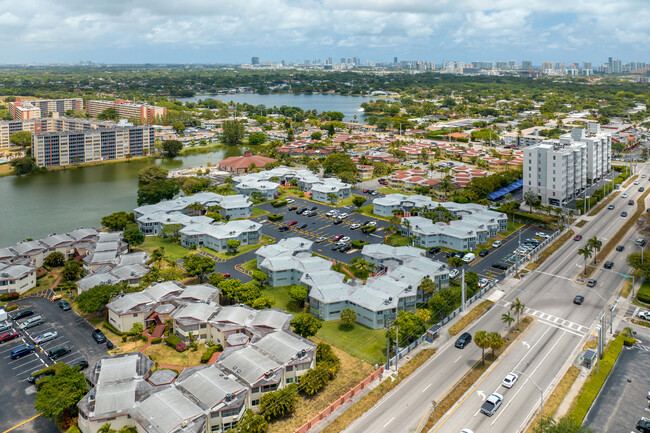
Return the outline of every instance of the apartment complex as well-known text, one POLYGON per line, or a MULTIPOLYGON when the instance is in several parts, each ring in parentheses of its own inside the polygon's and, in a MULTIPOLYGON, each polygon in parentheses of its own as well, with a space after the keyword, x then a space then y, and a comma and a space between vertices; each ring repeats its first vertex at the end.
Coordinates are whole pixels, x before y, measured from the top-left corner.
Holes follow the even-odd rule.
POLYGON ((32 154, 36 161, 37 165, 45 167, 121 159, 130 156, 143 156, 149 154, 154 147, 155 140, 153 127, 147 126, 119 126, 111 128, 88 129, 79 131, 58 132, 46 132, 32 136, 32 154))
POLYGON ((0 121, 0 150, 9 148, 11 147, 10 138, 11 134, 21 131, 27 131, 36 134, 51 132, 80 131, 91 129, 116 127, 118 125, 113 122, 100 122, 95 120, 70 118, 60 118, 56 115, 51 118, 38 118, 22 120, 4 121, 0 121))
POLYGON ((611 171, 611 134, 602 132, 598 123, 592 122, 587 124, 587 129, 575 128, 569 133, 562 135, 559 139, 547 140, 524 149, 524 159, 523 184, 524 194, 528 191, 533 191, 541 200, 544 205, 554 205, 563 206, 580 196, 590 182, 598 181, 606 174, 611 171))
POLYGON ((152 106, 152 105, 136 103, 132 101, 118 99, 114 101, 102 100, 90 100, 86 101, 86 112, 92 117, 96 117, 108 108, 116 108, 118 118, 125 119, 139 118, 141 124, 153 124, 156 118, 165 118, 168 110, 164 107, 152 106))
POLYGON ((24 120, 38 118, 45 118, 50 117, 52 113, 56 113, 60 116, 64 116, 68 110, 83 110, 83 102, 82 98, 74 98, 50 100, 44 100, 22 101, 19 97, 13 102, 9 102, 9 112, 14 120, 24 120))

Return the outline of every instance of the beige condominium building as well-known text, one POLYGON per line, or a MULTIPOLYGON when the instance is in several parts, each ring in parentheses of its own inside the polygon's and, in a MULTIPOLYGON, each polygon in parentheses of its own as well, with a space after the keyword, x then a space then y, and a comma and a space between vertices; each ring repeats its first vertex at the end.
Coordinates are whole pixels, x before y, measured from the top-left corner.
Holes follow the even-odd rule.
POLYGON ((52 113, 56 113, 60 116, 64 116, 68 110, 83 110, 83 102, 82 98, 73 98, 49 100, 38 100, 22 101, 19 97, 13 102, 9 102, 9 112, 14 120, 22 120, 51 117, 52 113))
POLYGON ((108 108, 116 108, 118 118, 125 119, 139 118, 141 124, 153 124, 157 118, 165 118, 168 110, 164 107, 160 107, 137 103, 126 100, 118 99, 114 101, 102 100, 90 100, 86 101, 86 112, 92 117, 96 117, 108 108))
POLYGON ((0 121, 0 150, 11 148, 10 138, 11 134, 21 131, 27 131, 33 134, 38 134, 50 132, 56 132, 75 131, 102 128, 108 128, 117 126, 119 124, 112 122, 101 122, 90 119, 64 118, 59 118, 57 113, 54 117, 29 119, 25 120, 0 121))

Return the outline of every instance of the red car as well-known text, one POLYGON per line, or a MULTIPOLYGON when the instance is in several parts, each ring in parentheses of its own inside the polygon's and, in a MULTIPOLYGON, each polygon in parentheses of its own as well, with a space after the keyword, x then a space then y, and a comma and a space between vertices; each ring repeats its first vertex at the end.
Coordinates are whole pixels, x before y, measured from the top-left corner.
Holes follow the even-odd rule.
POLYGON ((13 331, 14 332, 3 333, 5 334, 0 335, 0 343, 6 342, 19 337, 19 335, 17 332, 13 331))
POLYGON ((231 274, 229 273, 223 273, 222 276, 223 278, 227 278, 226 279, 231 277, 231 274))
POLYGON ((369 189, 365 189, 364 188, 363 193, 370 193, 370 190, 369 189))
POLYGON ((574 241, 580 241, 582 239, 582 235, 577 235, 573 237, 574 241))
POLYGON ((331 239, 334 241, 337 241, 344 237, 344 235, 340 234, 335 236, 331 239))
POLYGON ((297 221, 295 220, 293 220, 289 222, 285 225, 288 226, 292 226, 297 224, 297 221))

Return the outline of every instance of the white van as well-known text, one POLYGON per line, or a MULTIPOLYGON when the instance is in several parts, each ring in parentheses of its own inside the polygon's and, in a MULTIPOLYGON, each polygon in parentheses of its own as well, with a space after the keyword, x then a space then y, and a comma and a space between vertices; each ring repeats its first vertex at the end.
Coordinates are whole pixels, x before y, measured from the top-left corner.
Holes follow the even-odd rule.
POLYGON ((476 256, 472 253, 468 253, 464 255, 462 259, 464 261, 467 263, 469 263, 474 260, 476 256))

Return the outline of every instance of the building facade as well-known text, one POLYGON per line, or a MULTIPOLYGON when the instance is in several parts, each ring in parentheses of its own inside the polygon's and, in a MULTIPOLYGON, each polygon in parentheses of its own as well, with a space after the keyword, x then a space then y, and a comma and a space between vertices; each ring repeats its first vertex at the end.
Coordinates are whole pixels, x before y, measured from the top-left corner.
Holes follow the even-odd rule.
POLYGON ((82 98, 74 98, 50 100, 39 100, 23 101, 18 97, 15 102, 9 102, 9 112, 14 120, 24 120, 38 118, 44 118, 51 117, 52 113, 56 113, 60 116, 65 116, 66 112, 70 110, 77 111, 83 110, 83 102, 82 98))
POLYGON ((139 118, 141 124, 153 124, 157 118, 162 119, 166 118, 167 112, 167 108, 137 103, 126 100, 118 99, 114 101, 102 100, 92 100, 86 101, 86 112, 92 117, 96 117, 108 108, 115 108, 117 113, 118 118, 123 119, 139 118))

